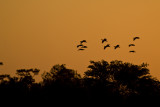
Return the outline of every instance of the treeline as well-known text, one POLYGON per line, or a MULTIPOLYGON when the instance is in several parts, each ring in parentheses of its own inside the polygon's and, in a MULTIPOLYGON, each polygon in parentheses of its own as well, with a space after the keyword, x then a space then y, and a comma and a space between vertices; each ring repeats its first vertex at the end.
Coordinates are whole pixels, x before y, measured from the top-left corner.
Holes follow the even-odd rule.
POLYGON ((67 68, 64 64, 60 65, 54 65, 49 72, 44 72, 42 75, 42 82, 36 83, 34 77, 39 74, 40 69, 21 69, 16 71, 17 76, 12 77, 8 74, 0 75, 0 100, 1 102, 5 101, 9 102, 11 101, 18 104, 23 103, 24 105, 29 104, 38 104, 43 105, 41 104, 50 105, 69 105, 73 106, 82 105, 89 105, 87 106, 96 105, 120 105, 118 106, 125 105, 129 106, 134 105, 141 105, 158 104, 160 97, 160 81, 155 78, 153 78, 149 71, 148 67, 147 69, 148 64, 135 65, 131 63, 119 61, 117 60, 109 62, 103 60, 101 61, 90 61, 90 65, 88 66, 88 70, 85 72, 83 77, 79 74, 75 70, 67 68))

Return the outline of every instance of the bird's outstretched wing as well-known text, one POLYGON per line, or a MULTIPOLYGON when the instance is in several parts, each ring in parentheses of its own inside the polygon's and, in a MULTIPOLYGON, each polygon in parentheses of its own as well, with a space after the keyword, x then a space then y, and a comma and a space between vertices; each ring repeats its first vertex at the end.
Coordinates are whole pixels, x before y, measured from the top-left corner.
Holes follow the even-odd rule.
POLYGON ((84 45, 81 44, 76 46, 78 47, 77 48, 84 45))
POLYGON ((110 44, 108 44, 104 46, 104 50, 105 49, 108 47, 110 47, 110 44))
POLYGON ((82 40, 82 41, 79 42, 81 43, 85 43, 83 42, 87 43, 87 41, 86 40, 82 40))
POLYGON ((87 46, 83 46, 80 48, 87 48, 87 46))
POLYGON ((3 65, 3 62, 0 62, 0 65, 3 65))
POLYGON ((135 51, 133 49, 132 51, 128 51, 131 53, 135 53, 135 51))
POLYGON ((120 45, 116 45, 115 47, 114 45, 114 49, 120 48, 120 45))
POLYGON ((80 51, 85 50, 83 48, 79 48, 81 49, 77 49, 80 51))
POLYGON ((102 44, 103 43, 106 41, 107 43, 107 39, 105 38, 100 40, 102 40, 102 44))
POLYGON ((134 37, 133 40, 134 42, 136 39, 140 39, 140 37, 134 37))
POLYGON ((135 46, 135 44, 130 44, 127 46, 132 47, 130 46, 135 46))

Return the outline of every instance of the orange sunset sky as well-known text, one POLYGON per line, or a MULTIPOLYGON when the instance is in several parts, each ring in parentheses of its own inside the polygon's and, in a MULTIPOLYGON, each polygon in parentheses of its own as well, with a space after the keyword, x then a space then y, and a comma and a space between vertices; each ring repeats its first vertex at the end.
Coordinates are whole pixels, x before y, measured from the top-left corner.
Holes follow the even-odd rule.
POLYGON ((77 72, 83 74, 84 71, 86 71, 90 60, 99 61, 103 59, 108 61, 115 60, 115 59, 134 63, 135 64, 140 64, 143 62, 147 62, 149 65, 150 73, 155 77, 160 78, 159 62, 160 58, 160 0, 0 0, 0 60, 5 64, 2 66, 0 66, 0 70, 1 74, 15 74, 16 70, 19 69, 39 68, 41 74, 45 71, 49 71, 53 65, 58 64, 66 64, 67 67, 77 70, 77 72), (80 40, 84 40, 83 39, 87 40, 86 45, 89 47, 83 51, 77 51, 76 45, 78 45, 80 40), (107 38, 111 46, 109 49, 103 50, 104 45, 100 42, 102 38, 107 38), (135 42, 136 46, 129 48, 127 44, 135 42), (119 43, 121 48, 114 50, 113 46, 119 43), (132 38, 135 36, 139 36, 141 38, 133 42, 132 38), (127 52, 131 49, 136 50, 136 53, 131 53, 127 52))

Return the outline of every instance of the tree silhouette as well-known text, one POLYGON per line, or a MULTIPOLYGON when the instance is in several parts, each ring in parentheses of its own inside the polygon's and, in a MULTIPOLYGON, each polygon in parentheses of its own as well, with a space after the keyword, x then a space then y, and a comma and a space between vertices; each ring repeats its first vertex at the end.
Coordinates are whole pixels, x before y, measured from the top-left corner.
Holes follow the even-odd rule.
POLYGON ((10 75, 6 74, 2 74, 1 76, 0 74, 0 83, 5 83, 9 81, 10 79, 10 75))
POLYGON ((28 85, 33 83, 34 81, 35 83, 35 79, 32 78, 36 75, 38 75, 38 74, 40 70, 38 69, 20 69, 16 71, 18 72, 16 73, 19 77, 19 81, 23 83, 23 84, 27 84, 28 85))
POLYGON ((75 71, 71 69, 66 68, 65 64, 60 65, 58 64, 59 65, 55 65, 51 68, 50 72, 44 72, 42 75, 42 77, 44 84, 48 82, 48 83, 51 82, 60 82, 61 84, 65 83, 66 84, 68 82, 72 82, 76 79, 77 79, 81 78, 80 74, 79 74, 75 71))
POLYGON ((94 62, 96 61, 90 61, 91 64, 88 66, 89 70, 85 72, 85 83, 87 87, 92 87, 91 90, 95 90, 90 94, 94 94, 96 101, 100 100, 100 102, 104 100, 104 99, 109 100, 107 99, 112 99, 112 101, 110 100, 108 101, 113 103, 113 98, 114 100, 114 102, 119 102, 127 104, 127 103, 128 102, 133 101, 133 100, 138 102, 139 105, 142 101, 143 103, 142 98, 140 103, 137 99, 136 101, 137 97, 142 96, 142 97, 144 100, 146 95, 148 97, 146 98, 153 96, 160 96, 159 91, 160 93, 160 87, 159 89, 160 84, 159 81, 153 78, 152 77, 149 72, 149 69, 147 68, 148 64, 135 65, 127 62, 124 62, 116 60, 112 61, 109 64, 107 61, 101 60, 103 61, 94 62), (126 98, 127 100, 127 102, 126 103, 126 98), (106 97, 108 96, 109 98, 106 97), (101 99, 99 98, 102 97, 101 99), (123 98, 123 102, 122 100, 123 98))
POLYGON ((51 68, 50 72, 46 72, 42 74, 43 81, 43 85, 45 89, 44 90, 44 94, 47 95, 46 99, 51 102, 54 99, 54 103, 56 103, 60 101, 62 102, 66 102, 67 103, 72 101, 74 102, 78 100, 80 94, 81 78, 80 74, 79 74, 74 70, 66 68, 67 67, 63 64, 61 65, 57 64, 59 65, 55 65, 51 68), (54 98, 53 97, 54 95, 54 98))
POLYGON ((107 61, 101 60, 103 61, 96 61, 98 62, 92 61, 90 61, 91 65, 88 66, 89 70, 85 72, 84 81, 85 86, 90 90, 86 93, 89 93, 89 96, 88 96, 91 103, 93 101, 103 105, 106 101, 109 104, 113 103, 113 101, 117 101, 119 100, 115 100, 120 96, 118 95, 117 90, 118 89, 115 83, 113 75, 111 71, 110 70, 110 65, 107 61), (114 100, 112 99, 116 99, 114 100))
POLYGON ((157 79, 151 76, 147 63, 143 63, 139 65, 137 65, 127 62, 116 60, 109 62, 103 60, 100 61, 90 61, 90 64, 88 66, 88 70, 84 73, 84 77, 77 73, 77 71, 72 69, 67 68, 65 64, 58 64, 53 66, 49 72, 43 72, 42 77, 43 81, 36 83, 34 77, 34 76, 39 74, 40 69, 20 69, 16 71, 17 76, 12 76, 5 74, 0 75, 0 95, 1 95, 0 99, 3 103, 3 101, 8 101, 8 102, 12 101, 16 102, 30 105, 37 104, 44 104, 45 106, 56 105, 58 104, 60 106, 65 104, 67 106, 78 105, 85 106, 83 105, 92 106, 96 106, 106 105, 116 106, 114 105, 123 106, 125 105, 130 106, 135 106, 139 105, 144 106, 151 104, 158 104, 160 97, 160 81, 157 79))

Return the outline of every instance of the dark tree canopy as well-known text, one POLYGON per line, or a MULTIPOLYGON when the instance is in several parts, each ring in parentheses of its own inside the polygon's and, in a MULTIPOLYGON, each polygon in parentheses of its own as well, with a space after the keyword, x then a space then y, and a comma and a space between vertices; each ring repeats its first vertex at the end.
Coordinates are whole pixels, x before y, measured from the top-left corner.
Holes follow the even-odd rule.
POLYGON ((147 63, 145 66, 144 64, 140 65, 135 65, 133 64, 120 61, 117 60, 109 62, 102 60, 103 61, 93 62, 95 61, 90 61, 91 65, 88 66, 89 70, 85 72, 85 78, 92 78, 100 80, 105 81, 108 83, 106 84, 111 83, 118 84, 120 86, 124 86, 130 89, 132 89, 136 87, 140 80, 146 77, 148 77, 149 74, 150 76, 149 69, 147 67, 147 63))
POLYGON ((16 71, 18 72, 16 73, 19 77, 19 81, 21 81, 23 83, 27 84, 31 84, 36 81, 35 80, 34 78, 33 78, 36 74, 37 76, 40 70, 38 69, 20 69, 16 71))
POLYGON ((151 102, 153 98, 156 102, 155 97, 157 100, 160 96, 160 82, 156 79, 151 76, 148 67, 147 69, 148 64, 143 63, 140 65, 135 65, 131 63, 119 61, 117 60, 109 62, 103 60, 101 61, 96 61, 98 62, 92 61, 89 62, 92 63, 88 66, 89 70, 85 72, 85 78, 87 86, 91 85, 97 88, 98 86, 99 88, 99 90, 94 91, 93 94, 99 91, 103 92, 103 96, 105 92, 106 93, 108 93, 104 96, 110 95, 110 93, 112 97, 112 95, 121 96, 122 99, 127 99, 125 103, 128 104, 126 103, 133 100, 139 103, 137 104, 142 104, 149 99, 150 99, 150 103, 151 102), (141 102, 138 101, 137 98, 138 100, 140 96, 142 97, 141 102), (143 103, 143 99, 145 99, 144 101, 143 103), (106 89, 103 91, 101 90, 106 89), (133 99, 132 100, 128 100, 131 99, 133 99), (158 98, 156 97, 159 96, 158 98))
POLYGON ((144 63, 137 65, 127 62, 116 60, 109 62, 103 60, 100 61, 90 61, 90 64, 88 66, 88 70, 84 73, 84 77, 77 73, 77 71, 72 69, 67 68, 65 64, 58 64, 53 66, 49 72, 45 72, 41 75, 42 77, 42 81, 38 83, 35 82, 34 76, 38 75, 40 70, 38 69, 20 69, 16 71, 17 76, 11 76, 7 74, 0 75, 0 93, 2 101, 9 101, 22 102, 25 104, 44 104, 45 106, 56 105, 63 105, 70 106, 74 105, 75 106, 79 105, 83 106, 85 105, 92 106, 99 105, 97 106, 105 105, 109 105, 113 106, 115 105, 122 106, 126 105, 129 106, 133 105, 135 106, 140 105, 144 106, 150 104, 156 104, 160 99, 160 82, 156 78, 152 77, 148 68, 148 64, 144 63))
POLYGON ((59 82, 64 83, 69 82, 73 82, 77 79, 80 79, 81 78, 80 74, 77 73, 77 71, 70 69, 66 68, 65 64, 60 65, 58 64, 56 65, 55 65, 51 68, 50 72, 45 72, 42 74, 42 78, 44 82, 44 83, 55 82, 59 82))

